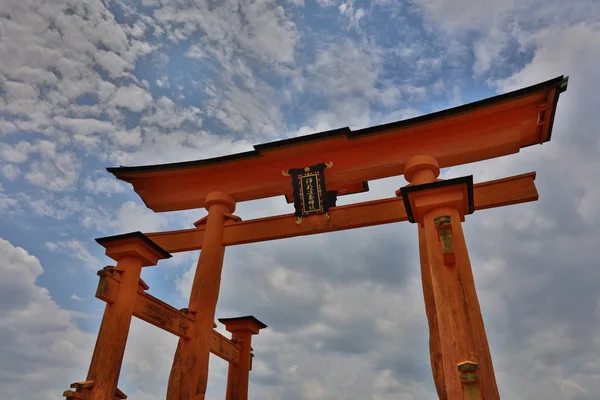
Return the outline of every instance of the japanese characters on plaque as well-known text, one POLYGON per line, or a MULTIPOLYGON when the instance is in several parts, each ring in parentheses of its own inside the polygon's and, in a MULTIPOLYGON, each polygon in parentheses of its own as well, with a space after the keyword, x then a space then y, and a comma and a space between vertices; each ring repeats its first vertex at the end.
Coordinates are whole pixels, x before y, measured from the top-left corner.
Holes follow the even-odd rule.
POLYGON ((302 217, 314 214, 328 214, 329 207, 335 206, 338 192, 326 190, 325 177, 324 170, 331 167, 334 163, 322 163, 311 167, 297 168, 291 169, 287 171, 283 171, 283 175, 292 177, 292 182, 295 212, 294 214, 298 219, 297 223, 301 223, 302 217))

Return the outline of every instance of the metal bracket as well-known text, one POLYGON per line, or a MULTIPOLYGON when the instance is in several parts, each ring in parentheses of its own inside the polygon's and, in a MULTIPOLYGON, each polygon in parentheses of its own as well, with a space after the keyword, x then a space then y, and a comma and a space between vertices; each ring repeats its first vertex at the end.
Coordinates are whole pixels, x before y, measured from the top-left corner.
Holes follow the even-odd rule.
POLYGON ((449 266, 455 264, 455 255, 453 245, 453 238, 452 231, 451 220, 450 216, 439 216, 434 219, 434 223, 438 232, 439 240, 440 238, 441 249, 444 261, 444 264, 449 266))

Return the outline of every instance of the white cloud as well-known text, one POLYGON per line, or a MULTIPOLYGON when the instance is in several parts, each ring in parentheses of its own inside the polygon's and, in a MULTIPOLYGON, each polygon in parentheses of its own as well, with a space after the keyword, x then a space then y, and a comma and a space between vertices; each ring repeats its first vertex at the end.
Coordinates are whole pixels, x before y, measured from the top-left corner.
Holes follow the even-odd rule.
POLYGON ((354 130, 368 126, 374 122, 371 117, 380 106, 392 107, 396 105, 401 96, 410 97, 421 96, 424 89, 409 85, 396 86, 398 85, 386 86, 380 76, 383 70, 383 62, 382 49, 372 42, 358 42, 347 39, 340 43, 333 43, 325 46, 319 50, 313 63, 307 67, 308 77, 310 84, 310 91, 319 95, 327 100, 326 107, 316 110, 310 115, 311 130, 318 131, 349 126, 354 130))
POLYGON ((78 240, 67 240, 69 241, 47 242, 44 244, 47 249, 53 252, 65 254, 79 261, 83 262, 85 268, 96 270, 100 269, 102 265, 96 257, 92 255, 85 244, 78 240))
POLYGON ((110 51, 99 50, 94 56, 96 61, 99 66, 110 74, 110 76, 115 78, 123 75, 124 71, 128 69, 132 64, 122 58, 114 52, 110 51))
POLYGON ((336 0, 316 0, 316 1, 320 6, 325 7, 332 6, 336 4, 336 0))
POLYGON ((1 170, 3 175, 9 180, 13 181, 19 176, 21 172, 19 168, 19 167, 14 164, 7 164, 2 166, 1 170))
POLYGON ((167 133, 163 133, 156 129, 145 128, 144 140, 136 151, 116 151, 110 155, 110 161, 122 165, 143 165, 202 159, 252 150, 252 143, 245 140, 237 140, 225 135, 218 135, 202 130, 194 133, 178 130, 174 130, 167 133))
POLYGON ((9 215, 9 212, 13 212, 20 209, 19 202, 14 198, 12 198, 8 196, 3 193, 0 193, 0 211, 2 211, 5 215, 9 215))
POLYGON ((170 87, 168 76, 164 76, 156 80, 157 87, 158 86, 162 88, 166 88, 170 87))
POLYGON ((4 371, 1 385, 3 396, 18 397, 25 391, 37 399, 56 399, 73 380, 73 376, 82 372, 90 354, 93 343, 92 338, 81 332, 73 322, 68 311, 61 309, 52 299, 46 289, 36 285, 36 279, 44 272, 39 260, 20 247, 16 247, 4 239, 0 239, 0 252, 3 261, 0 265, 0 334, 5 345, 0 349, 0 365, 4 371))
POLYGON ((279 129, 282 123, 282 116, 279 108, 276 104, 272 102, 276 97, 271 88, 264 84, 260 85, 254 90, 250 90, 246 88, 235 85, 232 83, 223 88, 210 102, 207 110, 208 115, 214 117, 225 127, 230 130, 243 134, 256 136, 261 135, 266 135, 271 138, 276 137, 280 133, 279 129))
POLYGON ((204 45, 226 50, 238 49, 243 53, 269 65, 294 62, 294 48, 298 39, 298 33, 295 25, 285 13, 284 9, 273 1, 269 0, 250 3, 234 1, 227 3, 212 4, 206 1, 199 1, 192 4, 178 0, 155 10, 155 15, 158 21, 168 27, 167 33, 170 38, 177 41, 184 39, 199 31, 206 35, 206 40, 201 40, 204 45))
POLYGON ((122 183, 114 178, 105 177, 95 178, 88 177, 85 181, 85 189, 89 192, 95 194, 105 194, 110 197, 114 193, 120 193, 125 191, 125 188, 122 183))
POLYGON ((201 110, 196 107, 179 107, 170 99, 163 96, 156 101, 152 111, 146 115, 141 119, 141 122, 146 125, 152 125, 166 129, 181 128, 182 124, 187 122, 192 124, 197 127, 201 126, 202 119, 200 116, 201 110))
POLYGON ((75 154, 67 151, 58 154, 53 147, 49 147, 46 152, 41 148, 42 159, 33 161, 30 165, 30 169, 24 176, 30 183, 52 191, 64 191, 73 190, 79 177, 79 172, 80 162, 75 154))
POLYGON ((44 191, 36 191, 35 197, 23 192, 16 193, 14 197, 18 200, 18 203, 26 206, 32 210, 34 215, 39 216, 51 217, 58 220, 62 220, 80 211, 84 208, 84 204, 74 197, 69 195, 62 197, 57 197, 55 194, 44 191))
POLYGON ((34 150, 33 146, 29 142, 21 141, 13 146, 6 144, 0 142, 0 156, 6 161, 14 163, 21 163, 25 162, 28 158, 29 154, 34 150))
POLYGON ((116 223, 119 231, 125 233, 134 231, 149 232, 158 231, 165 227, 167 222, 164 216, 156 213, 142 205, 139 205, 132 201, 128 201, 121 206, 118 211, 116 223))
POLYGON ((138 126, 132 129, 114 132, 109 135, 113 143, 114 143, 120 148, 133 148, 137 147, 141 144, 143 140, 142 131, 141 127, 138 126))
POLYGON ((354 8, 354 0, 349 0, 339 5, 339 9, 340 13, 348 18, 351 26, 355 26, 359 24, 361 18, 366 15, 366 11, 362 8, 354 8))
POLYGON ((135 112, 143 111, 146 108, 152 103, 152 97, 150 93, 136 85, 131 84, 127 86, 119 87, 115 93, 112 102, 115 106, 123 107, 135 112))
POLYGON ((85 299, 80 297, 75 294, 74 293, 71 297, 71 299, 72 299, 78 302, 83 302, 87 300, 85 299))

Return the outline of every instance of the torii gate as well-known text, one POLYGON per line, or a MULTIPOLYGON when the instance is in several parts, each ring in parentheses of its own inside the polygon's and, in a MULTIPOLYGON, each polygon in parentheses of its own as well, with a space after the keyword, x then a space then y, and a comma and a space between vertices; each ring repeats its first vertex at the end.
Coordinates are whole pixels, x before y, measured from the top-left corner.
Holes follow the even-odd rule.
POLYGON ((209 215, 195 223, 193 229, 143 234, 139 232, 97 239, 117 265, 99 270, 100 280, 96 296, 107 303, 86 381, 74 383, 63 395, 69 399, 111 400, 127 398, 117 386, 131 319, 135 316, 180 337, 169 380, 167 400, 204 400, 207 386, 209 357, 211 352, 229 361, 226 400, 247 400, 252 355, 251 336, 267 326, 252 316, 220 320, 234 336, 229 340, 213 329, 225 247, 235 245, 405 221, 417 224, 424 298, 429 327, 432 371, 439 399, 500 399, 462 227, 466 215, 474 211, 538 200, 538 194, 534 184, 535 172, 473 185, 472 175, 443 181, 437 178, 442 168, 513 154, 524 147, 549 141, 559 94, 566 90, 568 78, 561 76, 546 82, 470 104, 404 121, 353 131, 345 128, 255 146, 253 151, 205 160, 148 166, 108 168, 118 179, 131 183, 146 205, 156 213, 205 207, 209 215), (174 253, 201 249, 188 309, 178 310, 146 293, 148 287, 140 278, 142 267, 154 265, 174 253), (396 197, 335 207, 335 196, 368 191, 368 181, 403 174, 410 184, 396 191, 396 197), (235 203, 281 195, 294 205, 297 213, 244 221, 234 215, 235 203))

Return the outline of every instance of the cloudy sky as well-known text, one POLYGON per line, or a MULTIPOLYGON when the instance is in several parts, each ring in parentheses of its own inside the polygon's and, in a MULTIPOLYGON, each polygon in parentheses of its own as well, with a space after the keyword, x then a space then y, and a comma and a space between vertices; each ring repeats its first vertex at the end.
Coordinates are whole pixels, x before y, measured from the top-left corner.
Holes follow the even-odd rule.
MULTIPOLYGON (((128 185, 120 183, 104 170, 106 166, 151 164, 204 158, 249 150, 254 144, 341 127, 360 128, 425 114, 534 84, 563 74, 571 76, 568 90, 560 99, 552 141, 511 156, 446 170, 444 178, 473 174, 476 182, 537 170, 539 202, 477 212, 466 220, 465 231, 502 397, 509 399, 597 399, 600 392, 600 180, 598 111, 600 107, 600 3, 595 0, 406 0, 402 1, 272 0, 118 0, 114 1, 4 0, 0 1, 0 386, 3 399, 27 394, 34 399, 57 399, 72 381, 84 380, 104 305, 94 297, 98 269, 112 262, 92 239, 125 232, 188 228, 206 213, 204 209, 157 215, 146 208, 128 185)), ((281 400, 422 400, 435 398, 429 363, 427 326, 420 283, 416 226, 406 223, 228 248, 217 318, 252 314, 270 326, 253 341, 256 355, 251 379, 250 398, 281 400)), ((163 399, 177 339, 141 321, 134 321, 119 387, 133 399, 163 399)), ((185 307, 198 253, 193 251, 143 271, 151 293, 177 307, 185 307)), ((294 212, 282 197, 240 204, 236 213, 244 219, 294 212)), ((340 204, 389 197, 407 182, 400 177, 371 182, 371 193, 344 197, 340 204)), ((226 363, 212 357, 208 399, 224 399, 226 363)))

